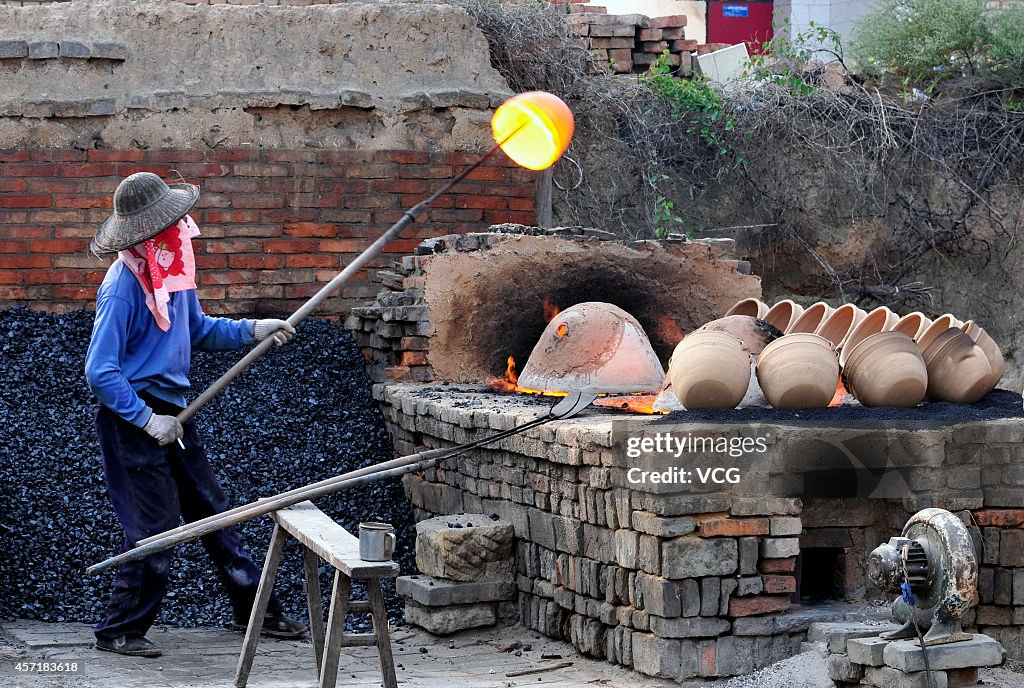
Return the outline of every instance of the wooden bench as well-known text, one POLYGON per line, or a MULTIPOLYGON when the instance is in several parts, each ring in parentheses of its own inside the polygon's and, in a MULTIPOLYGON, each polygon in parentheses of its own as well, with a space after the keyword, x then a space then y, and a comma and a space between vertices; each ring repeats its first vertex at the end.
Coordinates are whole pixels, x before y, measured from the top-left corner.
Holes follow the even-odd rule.
POLYGON ((235 685, 240 688, 246 685, 255 655, 257 645, 287 536, 291 535, 302 544, 307 603, 320 688, 336 687, 341 647, 376 645, 379 653, 384 688, 397 688, 397 681, 388 631, 388 622, 379 579, 397 577, 400 569, 394 561, 368 562, 360 559, 358 538, 349 533, 310 502, 306 501, 271 513, 275 525, 236 672, 235 685), (325 631, 319 574, 320 558, 334 567, 335 574, 329 615, 325 631), (345 634, 346 617, 350 613, 371 613, 374 633, 345 634), (365 580, 369 600, 349 601, 352 579, 365 580))

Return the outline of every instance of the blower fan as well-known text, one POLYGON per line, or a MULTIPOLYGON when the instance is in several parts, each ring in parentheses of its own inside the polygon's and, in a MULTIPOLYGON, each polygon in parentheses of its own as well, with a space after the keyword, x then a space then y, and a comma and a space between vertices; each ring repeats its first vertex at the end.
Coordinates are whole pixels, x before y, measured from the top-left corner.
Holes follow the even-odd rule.
POLYGON ((907 522, 900 537, 894 537, 886 544, 880 545, 869 556, 868 576, 882 590, 902 594, 893 604, 893 616, 905 625, 898 630, 881 634, 882 639, 891 640, 916 638, 926 630, 921 643, 926 646, 969 640, 973 637, 963 632, 961 622, 964 615, 977 601, 978 561, 975 542, 969 530, 958 517, 943 509, 929 508, 918 512, 907 522))

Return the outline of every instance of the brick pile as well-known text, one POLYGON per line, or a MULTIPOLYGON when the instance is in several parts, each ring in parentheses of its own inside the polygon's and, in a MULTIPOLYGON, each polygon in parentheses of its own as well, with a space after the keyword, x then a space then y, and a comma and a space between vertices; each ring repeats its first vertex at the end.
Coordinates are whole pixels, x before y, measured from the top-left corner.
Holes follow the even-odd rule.
POLYGON ((662 53, 668 51, 668 63, 687 72, 691 66, 692 52, 698 50, 698 41, 685 38, 686 15, 676 15, 651 18, 641 14, 616 15, 584 13, 567 15, 567 20, 573 32, 582 37, 590 50, 597 68, 609 67, 613 73, 620 74, 646 72, 662 53))

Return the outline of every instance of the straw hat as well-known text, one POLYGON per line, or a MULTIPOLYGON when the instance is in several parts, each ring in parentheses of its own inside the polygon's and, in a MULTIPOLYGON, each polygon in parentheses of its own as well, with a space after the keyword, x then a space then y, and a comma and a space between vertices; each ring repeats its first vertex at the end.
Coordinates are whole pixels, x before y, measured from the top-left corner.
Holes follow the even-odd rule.
POLYGON ((157 175, 149 172, 139 172, 126 177, 118 186, 113 197, 114 212, 99 228, 90 246, 91 252, 100 257, 106 256, 139 244, 154 237, 186 215, 198 200, 200 190, 197 186, 185 183, 168 185, 157 175))

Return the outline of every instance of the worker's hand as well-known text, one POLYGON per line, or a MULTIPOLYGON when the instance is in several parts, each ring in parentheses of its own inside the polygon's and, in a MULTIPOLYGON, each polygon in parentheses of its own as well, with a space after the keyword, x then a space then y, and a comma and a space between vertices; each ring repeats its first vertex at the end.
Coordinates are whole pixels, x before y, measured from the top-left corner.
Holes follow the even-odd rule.
POLYGON ((183 427, 174 416, 164 415, 160 415, 153 413, 143 428, 144 431, 156 440, 160 446, 165 446, 182 438, 184 433, 183 427))
POLYGON ((254 336, 257 342, 261 342, 269 336, 273 337, 277 346, 284 344, 291 340, 295 333, 295 329, 291 324, 284 320, 276 319, 263 319, 255 321, 254 328, 254 336))

